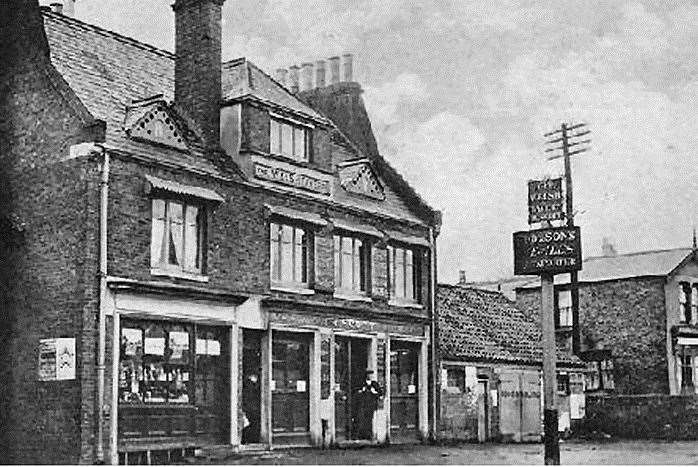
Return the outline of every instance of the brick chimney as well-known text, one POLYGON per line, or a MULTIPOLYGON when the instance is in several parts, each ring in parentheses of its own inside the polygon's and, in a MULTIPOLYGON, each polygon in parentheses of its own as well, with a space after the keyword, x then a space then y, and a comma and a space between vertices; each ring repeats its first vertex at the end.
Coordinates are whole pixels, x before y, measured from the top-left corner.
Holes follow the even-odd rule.
POLYGON ((458 284, 460 285, 464 285, 467 283, 466 272, 465 270, 459 270, 459 279, 458 284))
POLYGON ((74 16, 74 8, 75 0, 57 0, 50 3, 51 10, 55 13, 63 14, 65 16, 74 16))
POLYGON ((222 99, 221 88, 221 63, 222 59, 221 40, 222 6, 225 0, 176 0, 172 7, 175 13, 175 103, 193 119, 201 130, 204 143, 208 149, 217 149, 220 145, 220 104, 222 99))

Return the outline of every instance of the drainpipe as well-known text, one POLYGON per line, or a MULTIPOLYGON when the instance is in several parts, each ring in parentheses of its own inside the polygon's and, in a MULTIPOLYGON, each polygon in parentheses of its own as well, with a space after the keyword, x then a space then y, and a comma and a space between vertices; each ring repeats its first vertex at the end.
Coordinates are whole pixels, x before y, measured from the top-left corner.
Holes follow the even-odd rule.
MULTIPOLYGON (((99 236, 99 267, 100 291, 98 329, 98 352, 97 375, 97 402, 98 416, 96 457, 99 463, 104 463, 104 405, 105 393, 106 325, 107 279, 107 216, 110 161, 109 154, 106 149, 102 146, 103 163, 101 169, 100 193, 99 236)), ((116 407, 112 407, 112 416, 115 416, 116 407)))
POLYGON ((431 342, 432 364, 432 397, 431 406, 432 410, 431 427, 433 441, 437 439, 437 411, 438 407, 437 400, 439 387, 438 383, 439 367, 438 369, 439 360, 438 356, 437 335, 438 318, 436 304, 436 240, 434 234, 434 230, 431 226, 429 229, 429 235, 431 255, 430 273, 431 291, 430 297, 431 317, 431 342))

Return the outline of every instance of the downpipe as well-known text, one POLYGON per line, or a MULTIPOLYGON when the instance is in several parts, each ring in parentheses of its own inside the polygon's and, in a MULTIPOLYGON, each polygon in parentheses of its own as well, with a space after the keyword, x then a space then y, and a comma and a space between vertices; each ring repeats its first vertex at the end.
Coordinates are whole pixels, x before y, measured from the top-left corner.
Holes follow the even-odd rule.
MULTIPOLYGON (((100 191, 99 238, 99 269, 100 291, 98 326, 98 351, 97 374, 97 438, 96 455, 98 463, 105 463, 104 446, 104 426, 105 416, 104 412, 105 386, 106 337, 106 313, 107 291, 107 218, 110 160, 108 151, 102 146, 101 150, 103 158, 101 169, 100 191)), ((115 408, 111 407, 112 416, 114 416, 115 408)))
POLYGON ((431 292, 430 296, 431 318, 431 355, 432 386, 431 409, 432 414, 431 421, 431 437, 433 442, 437 441, 437 424, 438 416, 437 412, 438 406, 437 400, 439 387, 438 380, 438 364, 437 357, 438 353, 437 348, 437 336, 438 316, 436 306, 436 241, 433 227, 429 227, 429 237, 431 253, 430 270, 430 278, 431 292))

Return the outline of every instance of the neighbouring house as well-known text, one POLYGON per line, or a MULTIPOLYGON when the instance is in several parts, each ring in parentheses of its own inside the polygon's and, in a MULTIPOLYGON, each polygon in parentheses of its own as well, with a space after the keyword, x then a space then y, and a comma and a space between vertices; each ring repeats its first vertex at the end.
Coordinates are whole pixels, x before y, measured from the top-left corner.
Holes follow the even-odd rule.
MULTIPOLYGON (((585 259, 579 275, 579 305, 581 348, 580 357, 587 362, 586 387, 587 392, 624 395, 643 394, 665 394, 670 395, 698 393, 698 256, 696 247, 617 254, 613 248, 605 244, 604 255, 585 259)), ((558 338, 569 346, 572 322, 569 275, 555 275, 555 307, 558 338)), ((517 306, 529 316, 537 318, 540 308, 540 287, 536 282, 517 288, 517 306)))
POLYGON ((0 212, 3 363, 2 435, 3 460, 13 463, 164 463, 196 449, 332 444, 359 439, 374 443, 424 440, 433 434, 432 326, 435 243, 442 219, 378 153, 358 84, 353 80, 351 55, 336 57, 271 77, 245 58, 221 63, 221 0, 174 0, 175 54, 70 17, 73 8, 39 9, 37 1, 13 0, 3 5, 2 39, 0 148, 3 201, 0 212), (369 369, 386 394, 372 420, 358 419, 355 393, 369 369))
MULTIPOLYGON (((441 376, 439 437, 450 438, 484 441, 497 440, 520 442, 539 442, 542 434, 542 352, 540 326, 519 310, 514 302, 498 292, 457 285, 440 284, 437 289, 438 342, 441 376)), ((569 431, 584 416, 583 361, 558 349, 557 381, 558 387, 559 431, 569 431)))

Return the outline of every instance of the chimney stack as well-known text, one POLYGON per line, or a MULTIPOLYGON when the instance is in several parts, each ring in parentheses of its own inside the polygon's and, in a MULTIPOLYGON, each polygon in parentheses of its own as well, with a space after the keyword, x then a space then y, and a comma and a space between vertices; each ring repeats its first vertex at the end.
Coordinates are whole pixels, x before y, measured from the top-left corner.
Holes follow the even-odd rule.
POLYGON ((313 65, 310 61, 302 64, 301 79, 300 91, 312 90, 313 86, 312 82, 313 78, 313 65))
POLYGON ((325 87, 325 60, 317 60, 315 67, 316 76, 315 83, 315 87, 319 88, 321 87, 325 87))
POLYGON ((328 59, 329 65, 329 84, 331 85, 339 83, 340 79, 339 75, 340 75, 340 56, 333 56, 328 59))
POLYGON ((296 65, 292 65, 294 66, 289 67, 289 88, 292 93, 297 93, 299 90, 299 67, 296 65))
POLYGON ((194 120, 201 130, 204 143, 209 148, 218 148, 220 144, 220 118, 222 58, 221 39, 222 6, 225 0, 176 0, 172 7, 175 13, 175 103, 180 107, 194 120))
POLYGON ((75 0, 55 0, 50 3, 50 7, 53 12, 56 13, 72 17, 74 14, 74 6, 75 0))
POLYGON ((464 270, 459 270, 459 280, 458 284, 460 285, 464 285, 467 283, 466 276, 466 271, 464 270))
POLYGON ((618 254, 617 253, 614 246, 610 241, 611 240, 607 237, 603 237, 602 240, 602 255, 607 257, 611 256, 615 256, 618 254))
POLYGON ((285 87, 287 84, 287 80, 288 70, 284 68, 278 68, 276 71, 276 81, 280 84, 285 87))
POLYGON ((343 57, 344 60, 342 82, 353 82, 353 54, 344 54, 343 57))

